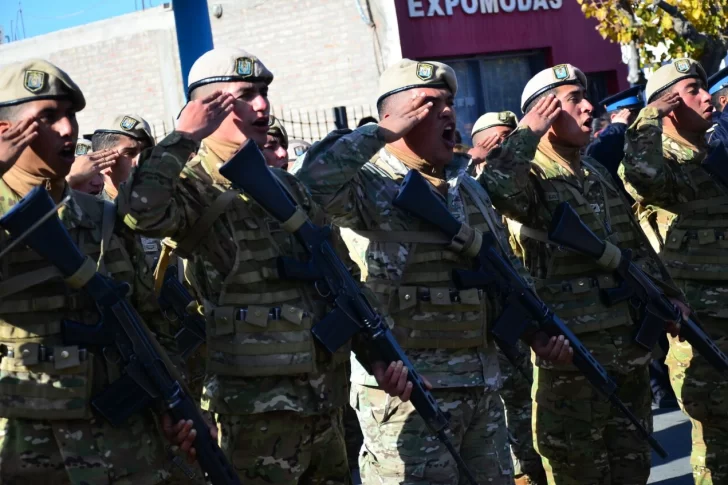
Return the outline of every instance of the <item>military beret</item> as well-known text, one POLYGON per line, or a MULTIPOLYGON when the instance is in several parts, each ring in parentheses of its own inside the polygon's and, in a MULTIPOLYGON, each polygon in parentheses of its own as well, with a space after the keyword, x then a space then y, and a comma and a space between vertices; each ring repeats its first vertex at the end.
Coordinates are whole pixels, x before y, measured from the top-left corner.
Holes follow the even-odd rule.
POLYGON ((606 111, 610 112, 621 109, 631 109, 642 108, 645 106, 644 95, 644 86, 635 86, 599 101, 604 106, 606 111))
POLYGON ((80 89, 73 81, 68 74, 49 62, 41 59, 32 59, 6 65, 0 68, 0 107, 16 105, 37 100, 54 99, 67 99, 71 101, 75 110, 80 111, 85 107, 86 101, 80 89))
POLYGON ((290 162, 294 161, 301 155, 307 152, 310 147, 312 143, 302 140, 295 139, 290 141, 288 148, 288 157, 290 162))
POLYGON ((276 137, 280 139, 280 143, 283 148, 287 150, 289 142, 287 133, 285 129, 280 120, 270 114, 269 119, 269 125, 268 134, 276 137))
POLYGON ((728 67, 727 67, 720 70, 708 79, 708 83, 709 93, 712 95, 724 88, 728 87, 728 67))
POLYGON ((79 138, 76 143, 75 150, 75 156, 81 156, 86 155, 92 152, 92 143, 88 140, 83 138, 79 138))
POLYGON ((472 130, 471 137, 479 132, 495 126, 506 126, 516 129, 518 122, 517 116, 512 111, 504 111, 502 112, 492 112, 482 115, 475 123, 472 130))
POLYGON ((131 114, 120 114, 107 118, 99 127, 94 130, 93 134, 108 133, 125 135, 135 139, 148 141, 152 145, 156 144, 150 126, 141 116, 131 114))
POLYGON ((587 78, 581 70, 569 64, 562 64, 543 70, 530 79, 526 85, 522 94, 521 103, 522 112, 525 113, 527 107, 532 101, 542 94, 552 89, 562 85, 576 84, 581 85, 585 90, 587 87, 587 78))
POLYGON ((455 72, 450 66, 439 62, 429 61, 420 62, 407 59, 402 60, 386 69, 380 77, 379 83, 377 105, 385 98, 396 93, 416 88, 428 87, 433 88, 448 88, 455 96, 458 88, 455 72))
POLYGON ((655 71, 648 80, 645 91, 646 98, 648 103, 652 102, 658 95, 678 82, 687 78, 699 78, 707 87, 707 77, 703 68, 698 62, 688 58, 681 58, 664 65, 655 71))
POLYGON ((242 49, 224 47, 210 50, 197 59, 191 68, 188 77, 188 96, 194 89, 207 84, 221 82, 263 82, 267 85, 271 83, 274 76, 258 58, 242 49))

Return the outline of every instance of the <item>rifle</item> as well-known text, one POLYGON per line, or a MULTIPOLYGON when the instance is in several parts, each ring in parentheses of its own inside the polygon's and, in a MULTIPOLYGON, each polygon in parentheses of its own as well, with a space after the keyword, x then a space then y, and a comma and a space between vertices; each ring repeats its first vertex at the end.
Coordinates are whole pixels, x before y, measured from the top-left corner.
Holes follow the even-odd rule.
MULTIPOLYGON (((127 283, 119 283, 97 272, 95 262, 81 252, 58 217, 48 218, 25 238, 25 243, 57 268, 70 287, 82 289, 94 300, 102 317, 97 324, 91 325, 65 320, 60 323, 64 344, 99 348, 104 355, 108 349, 118 356, 123 375, 90 400, 92 407, 114 426, 121 426, 132 415, 157 403, 162 403, 174 420, 192 420, 197 433, 194 444, 200 466, 214 485, 240 485, 236 473, 208 431, 208 425, 193 400, 176 374, 172 364, 126 297, 130 287, 127 283)), ((14 237, 21 235, 36 221, 56 205, 43 187, 36 187, 0 219, 0 225, 14 237)))
POLYGON ((587 227, 568 203, 563 202, 556 208, 549 233, 549 238, 556 243, 568 249, 607 263, 602 265, 615 271, 622 281, 622 286, 615 288, 602 290, 602 296, 606 304, 610 306, 626 300, 639 301, 638 309, 644 315, 635 338, 636 343, 647 350, 652 350, 661 334, 665 331, 666 322, 680 322, 679 336, 690 343, 718 372, 723 373, 728 369, 728 358, 692 318, 684 318, 681 312, 641 268, 633 263, 631 250, 621 250, 610 242, 602 240, 587 227))
POLYGON ((453 281, 457 289, 480 288, 494 288, 502 296, 505 308, 494 324, 491 333, 503 345, 512 347, 534 321, 539 329, 550 337, 565 336, 573 350, 573 364, 596 390, 605 396, 613 406, 621 411, 660 456, 666 457, 667 453, 657 441, 643 426, 616 394, 617 386, 603 367, 566 325, 537 295, 516 271, 508 260, 499 253, 494 234, 481 234, 455 219, 443 202, 420 173, 411 169, 405 178, 398 194, 394 201, 394 205, 431 224, 455 242, 459 242, 467 254, 473 256, 474 270, 453 270, 453 281))
POLYGON ((447 436, 448 417, 439 409, 436 401, 396 340, 382 316, 377 313, 362 292, 358 282, 354 279, 330 243, 331 228, 314 225, 288 192, 279 183, 266 165, 263 155, 253 142, 247 141, 219 170, 220 174, 229 180, 253 199, 273 217, 280 222, 283 229, 292 234, 309 254, 309 260, 306 264, 284 256, 278 259, 278 271, 281 278, 315 282, 315 287, 321 296, 326 298, 334 309, 312 327, 312 334, 332 354, 356 335, 360 336, 372 358, 388 363, 401 361, 408 370, 407 379, 412 385, 411 402, 430 430, 450 452, 463 473, 473 485, 477 485, 475 478, 447 436))
POLYGON ((183 360, 185 360, 199 348, 206 340, 205 319, 197 313, 189 311, 188 308, 195 300, 179 280, 177 275, 178 269, 174 264, 167 267, 158 299, 158 303, 163 314, 171 321, 178 321, 181 327, 175 335, 176 346, 183 360), (174 318, 170 318, 168 312, 174 313, 174 318))

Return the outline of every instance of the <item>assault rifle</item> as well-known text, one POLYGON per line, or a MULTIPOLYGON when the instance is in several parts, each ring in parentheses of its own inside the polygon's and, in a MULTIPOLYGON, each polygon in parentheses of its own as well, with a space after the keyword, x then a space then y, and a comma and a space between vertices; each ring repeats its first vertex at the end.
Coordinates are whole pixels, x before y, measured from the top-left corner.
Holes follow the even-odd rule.
POLYGON ((122 426, 130 416, 156 403, 162 403, 174 421, 192 420, 197 433, 194 444, 200 466, 214 485, 240 485, 236 473, 208 431, 208 426, 197 406, 174 371, 174 367, 126 297, 130 288, 127 283, 119 283, 97 272, 95 262, 81 252, 58 217, 49 217, 31 232, 27 231, 35 222, 54 209, 54 202, 43 187, 36 187, 0 219, 0 226, 8 231, 12 237, 24 236, 27 245, 55 266, 71 287, 82 289, 95 301, 101 316, 100 322, 92 326, 64 319, 61 324, 64 344, 98 349, 100 355, 108 350, 118 355, 122 375, 98 395, 91 399, 91 406, 114 426, 122 426))
POLYGON ((205 320, 202 316, 195 312, 190 311, 189 305, 195 301, 178 278, 178 269, 176 265, 171 265, 166 269, 158 301, 161 311, 171 321, 179 322, 180 328, 174 336, 177 348, 184 361, 200 347, 206 340, 205 320), (170 311, 175 317, 170 316, 170 311))
POLYGON ((500 254, 494 235, 490 233, 483 234, 458 221, 447 208, 441 198, 419 172, 411 169, 405 178, 398 194, 394 201, 394 205, 431 224, 448 238, 458 243, 473 256, 474 270, 453 270, 453 281, 457 289, 481 288, 493 290, 502 297, 505 308, 493 326, 491 332, 503 345, 514 346, 518 340, 535 322, 539 330, 551 337, 563 335, 573 349, 573 365, 581 372, 591 385, 608 399, 610 403, 624 414, 660 456, 667 457, 667 452, 638 420, 616 394, 617 386, 603 367, 566 325, 537 295, 516 271, 508 260, 500 254))
POLYGON ((331 228, 314 225, 288 192, 275 178, 266 165, 263 155, 253 142, 248 141, 219 169, 219 173, 241 189, 281 223, 283 229, 292 234, 309 254, 309 261, 304 263, 288 258, 278 258, 278 270, 281 278, 316 282, 315 286, 320 295, 328 299, 334 309, 312 328, 313 335, 332 354, 357 334, 362 339, 373 359, 382 361, 386 364, 401 361, 408 370, 407 380, 412 383, 411 402, 428 427, 451 453, 461 471, 473 485, 477 485, 475 478, 447 436, 448 417, 439 409, 436 401, 396 340, 382 316, 377 313, 362 292, 359 284, 351 275, 330 243, 331 228))

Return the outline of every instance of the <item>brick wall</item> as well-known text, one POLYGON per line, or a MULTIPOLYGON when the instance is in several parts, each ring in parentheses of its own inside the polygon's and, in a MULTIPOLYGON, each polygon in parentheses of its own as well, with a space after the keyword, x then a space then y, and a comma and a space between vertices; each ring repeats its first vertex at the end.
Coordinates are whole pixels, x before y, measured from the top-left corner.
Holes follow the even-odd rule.
MULTIPOLYGON (((375 99, 377 81, 381 68, 399 57, 399 43, 392 33, 397 26, 389 0, 372 0, 372 15, 378 24, 376 31, 362 19, 354 0, 208 0, 209 7, 222 6, 222 17, 210 16, 215 46, 239 46, 260 57, 276 75, 269 94, 273 110, 298 121, 325 114, 331 119, 330 108, 341 105, 348 106, 350 123, 368 113, 375 99)), ((106 113, 124 111, 136 112, 148 120, 159 136, 169 130, 184 103, 173 14, 168 6, 155 8, 0 46, 0 65, 33 57, 47 58, 67 71, 80 86, 87 98, 87 109, 78 115, 82 133, 90 131, 106 113)), ((366 1, 361 1, 367 14, 366 1)))

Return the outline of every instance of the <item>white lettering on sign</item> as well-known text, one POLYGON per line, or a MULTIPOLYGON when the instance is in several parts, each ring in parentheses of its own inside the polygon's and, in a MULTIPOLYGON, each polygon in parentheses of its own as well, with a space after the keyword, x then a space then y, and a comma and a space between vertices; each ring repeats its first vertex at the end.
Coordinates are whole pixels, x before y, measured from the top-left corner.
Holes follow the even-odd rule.
POLYGON ((424 12, 422 2, 421 0, 408 0, 408 4, 409 16, 411 18, 420 17, 424 17, 424 12))
POLYGON ((460 8, 465 14, 470 15, 474 14, 479 8, 480 14, 492 14, 501 11, 509 13, 517 10, 523 12, 528 11, 551 10, 557 10, 561 8, 563 4, 563 0, 427 0, 428 4, 427 12, 425 13, 423 2, 425 0, 408 0, 408 10, 410 18, 422 17, 426 16, 430 17, 437 16, 452 16, 456 9, 460 8))

